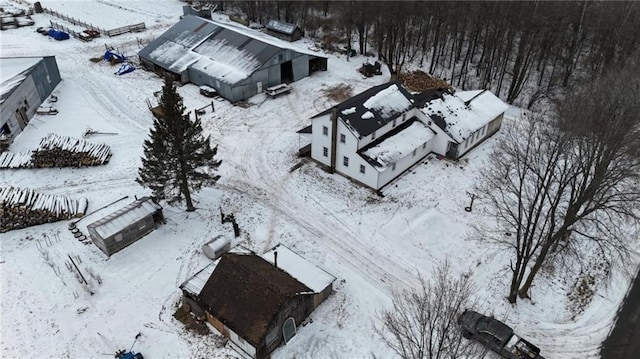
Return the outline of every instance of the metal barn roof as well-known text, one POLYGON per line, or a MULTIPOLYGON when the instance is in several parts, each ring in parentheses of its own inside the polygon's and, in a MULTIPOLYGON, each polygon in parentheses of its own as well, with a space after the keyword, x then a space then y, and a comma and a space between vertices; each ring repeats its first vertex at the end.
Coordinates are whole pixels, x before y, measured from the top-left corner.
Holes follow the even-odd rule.
POLYGON ((267 29, 282 33, 284 34, 291 35, 296 31, 297 25, 285 22, 283 22, 275 20, 270 20, 266 26, 267 29))
POLYGON ((231 24, 227 24, 193 16, 186 16, 140 51, 138 56, 148 59, 160 66, 173 72, 180 73, 185 71, 191 66, 215 78, 230 84, 234 84, 245 79, 262 66, 279 51, 285 49, 317 57, 321 56, 287 42, 248 28, 242 28, 231 24))
POLYGON ((28 75, 31 69, 37 65, 44 57, 21 57, 19 58, 0 58, 0 104, 4 102, 8 98, 15 88, 17 88, 28 75))
POLYGON ((99 220, 92 223, 87 226, 89 228, 93 228, 103 239, 110 237, 126 228, 137 221, 154 213, 162 207, 157 204, 147 197, 143 197, 112 213, 99 220))

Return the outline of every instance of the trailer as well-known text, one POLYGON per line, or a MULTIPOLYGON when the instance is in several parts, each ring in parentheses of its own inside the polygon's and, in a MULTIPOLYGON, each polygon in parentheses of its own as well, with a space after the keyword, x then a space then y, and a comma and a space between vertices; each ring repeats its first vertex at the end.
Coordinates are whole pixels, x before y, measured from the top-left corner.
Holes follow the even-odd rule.
POLYGON ((270 87, 265 90, 265 93, 272 98, 274 98, 282 94, 286 94, 291 92, 292 87, 284 83, 278 85, 270 87))

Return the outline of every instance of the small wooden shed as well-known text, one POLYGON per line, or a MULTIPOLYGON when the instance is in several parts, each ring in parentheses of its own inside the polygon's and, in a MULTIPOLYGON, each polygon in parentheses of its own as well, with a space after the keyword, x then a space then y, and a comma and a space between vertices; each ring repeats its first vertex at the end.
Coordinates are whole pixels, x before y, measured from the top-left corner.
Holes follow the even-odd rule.
POLYGON ((149 197, 142 197, 114 212, 88 225, 87 229, 94 244, 104 252, 108 257, 138 240, 156 228, 157 224, 163 222, 162 207, 156 203, 149 197))
POLYGON ((303 36, 303 32, 297 25, 280 21, 270 20, 266 26, 267 33, 272 36, 291 42, 298 40, 303 36))

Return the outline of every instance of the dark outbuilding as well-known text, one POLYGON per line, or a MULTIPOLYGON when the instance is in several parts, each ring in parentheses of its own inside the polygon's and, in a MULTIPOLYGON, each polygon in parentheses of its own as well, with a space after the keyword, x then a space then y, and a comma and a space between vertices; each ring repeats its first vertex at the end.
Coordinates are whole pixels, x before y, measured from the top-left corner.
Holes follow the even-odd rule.
POLYGON ((140 239, 156 228, 156 224, 164 221, 162 213, 162 207, 156 203, 149 197, 143 197, 104 217, 88 225, 87 229, 94 244, 103 251, 106 255, 110 256, 140 239))

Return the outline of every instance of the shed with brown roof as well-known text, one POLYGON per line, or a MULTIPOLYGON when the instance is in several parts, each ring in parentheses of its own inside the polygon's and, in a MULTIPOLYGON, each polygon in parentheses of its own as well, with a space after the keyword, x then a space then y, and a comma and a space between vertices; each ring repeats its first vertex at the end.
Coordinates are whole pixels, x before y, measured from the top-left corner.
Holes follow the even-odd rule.
POLYGON ((253 253, 229 252, 222 256, 199 294, 183 290, 185 297, 191 305, 195 302, 206 314, 207 320, 220 332, 250 356, 256 358, 265 358, 284 341, 283 327, 286 321, 294 323, 297 328, 321 302, 316 300, 320 295, 331 291, 334 277, 322 291, 313 290, 283 269, 277 266, 277 260, 273 264, 266 259, 253 253))

